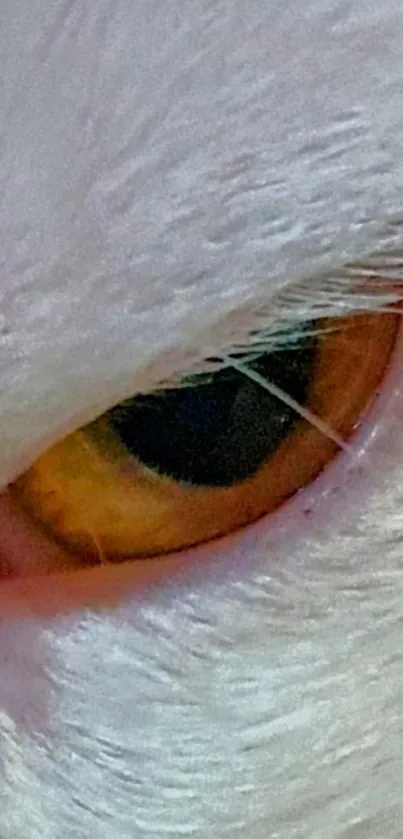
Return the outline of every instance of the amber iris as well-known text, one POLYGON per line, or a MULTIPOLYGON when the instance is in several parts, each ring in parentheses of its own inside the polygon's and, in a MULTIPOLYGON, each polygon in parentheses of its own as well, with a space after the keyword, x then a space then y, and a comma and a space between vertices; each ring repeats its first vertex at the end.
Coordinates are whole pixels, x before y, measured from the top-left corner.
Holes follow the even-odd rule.
MULTIPOLYGON (((227 534, 275 510, 297 491, 308 484, 329 464, 339 449, 337 444, 286 405, 235 371, 222 371, 205 384, 135 399, 109 412, 92 424, 74 433, 47 451, 14 484, 13 491, 23 506, 48 533, 86 563, 108 562, 165 554, 227 534)), ((323 331, 317 338, 304 338, 295 348, 259 357, 254 368, 316 414, 347 440, 353 433, 374 398, 386 372, 397 334, 399 314, 357 314, 314 325, 323 331)))

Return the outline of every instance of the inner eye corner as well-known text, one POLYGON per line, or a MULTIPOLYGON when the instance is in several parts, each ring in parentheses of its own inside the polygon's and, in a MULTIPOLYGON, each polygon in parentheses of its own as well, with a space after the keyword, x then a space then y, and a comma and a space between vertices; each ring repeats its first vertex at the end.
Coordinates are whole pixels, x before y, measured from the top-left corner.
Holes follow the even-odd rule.
MULTIPOLYGON (((161 557, 232 533, 281 507, 289 498, 312 481, 328 466, 344 442, 349 441, 385 377, 397 334, 400 313, 392 310, 384 312, 358 312, 335 318, 319 318, 294 330, 277 346, 264 351, 261 342, 222 357, 211 358, 220 362, 212 372, 195 374, 178 384, 127 400, 48 450, 11 487, 12 495, 32 525, 61 552, 57 567, 64 571, 79 567, 161 557)), ((48 573, 54 569, 50 561, 49 566, 39 566, 28 573, 48 573)), ((10 575, 20 574, 16 566, 10 575)))

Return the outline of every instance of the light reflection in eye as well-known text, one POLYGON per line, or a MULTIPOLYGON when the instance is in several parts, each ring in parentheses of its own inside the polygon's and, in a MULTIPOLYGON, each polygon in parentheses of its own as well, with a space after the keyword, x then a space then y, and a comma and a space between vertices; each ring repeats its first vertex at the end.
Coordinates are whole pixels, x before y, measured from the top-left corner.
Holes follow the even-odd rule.
MULTIPOLYGON (((338 449, 336 442, 236 370, 217 373, 210 383, 134 400, 115 409, 48 450, 15 484, 12 491, 36 522, 83 564, 110 563, 130 558, 156 557, 229 534, 278 508, 297 491, 308 484, 332 461, 338 449)), ((327 424, 346 441, 358 426, 384 377, 397 334, 397 313, 354 315, 321 322, 323 336, 303 339, 293 350, 267 354, 257 359, 254 368, 327 424)))

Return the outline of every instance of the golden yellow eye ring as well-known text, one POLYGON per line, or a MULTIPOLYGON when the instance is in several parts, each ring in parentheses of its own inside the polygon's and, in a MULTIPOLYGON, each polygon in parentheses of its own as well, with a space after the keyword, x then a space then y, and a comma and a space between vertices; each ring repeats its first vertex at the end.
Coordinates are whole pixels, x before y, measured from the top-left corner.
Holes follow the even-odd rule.
MULTIPOLYGON (((107 562, 160 555, 197 544, 231 532, 273 511, 298 490, 308 484, 326 467, 337 451, 335 443, 303 419, 298 421, 293 432, 252 476, 231 486, 219 487, 196 486, 174 480, 143 465, 131 456, 113 432, 106 415, 90 425, 72 434, 45 453, 14 484, 14 491, 27 511, 57 540, 89 562, 107 562)), ((347 441, 363 416, 384 376, 397 334, 399 315, 392 313, 354 315, 332 321, 322 321, 323 333, 318 341, 307 402, 308 409, 324 420, 347 441)))

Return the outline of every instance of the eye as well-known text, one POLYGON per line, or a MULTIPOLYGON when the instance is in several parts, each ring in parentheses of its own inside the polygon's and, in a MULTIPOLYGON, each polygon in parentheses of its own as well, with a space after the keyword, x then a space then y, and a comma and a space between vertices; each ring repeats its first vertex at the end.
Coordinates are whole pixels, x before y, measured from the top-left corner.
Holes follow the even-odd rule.
POLYGON ((116 407, 91 424, 75 432, 46 452, 14 484, 12 490, 28 513, 51 536, 85 564, 110 563, 123 560, 156 557, 229 534, 271 512, 312 481, 347 443, 373 400, 385 374, 397 334, 399 314, 387 312, 318 320, 285 337, 284 346, 267 352, 257 351, 252 359, 244 360, 236 355, 226 358, 224 367, 208 375, 196 375, 176 387, 138 396, 116 407))

